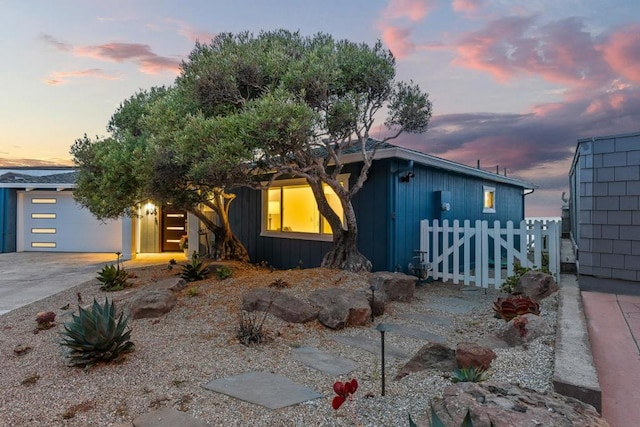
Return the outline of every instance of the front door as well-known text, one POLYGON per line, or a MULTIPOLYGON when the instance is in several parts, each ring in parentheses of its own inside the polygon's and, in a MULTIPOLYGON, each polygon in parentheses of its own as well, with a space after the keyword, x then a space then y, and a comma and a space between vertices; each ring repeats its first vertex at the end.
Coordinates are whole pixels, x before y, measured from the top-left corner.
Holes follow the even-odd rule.
POLYGON ((173 210, 170 208, 162 208, 162 252, 181 251, 179 244, 181 236, 187 234, 186 223, 186 212, 173 210))

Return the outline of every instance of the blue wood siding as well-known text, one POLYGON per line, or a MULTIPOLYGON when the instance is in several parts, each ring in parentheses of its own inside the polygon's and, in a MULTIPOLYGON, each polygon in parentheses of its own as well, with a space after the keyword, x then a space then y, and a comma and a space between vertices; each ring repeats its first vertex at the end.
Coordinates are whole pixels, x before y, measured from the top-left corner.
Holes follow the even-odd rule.
MULTIPOLYGON (((410 169, 407 161, 396 159, 387 159, 374 162, 366 183, 354 198, 353 203, 358 222, 358 248, 372 262, 374 271, 406 271, 414 250, 419 249, 419 224, 422 219, 475 220, 502 221, 519 221, 524 219, 524 199, 522 195, 522 188, 493 182, 416 164, 410 169), (483 213, 484 185, 495 188, 496 214, 483 213), (439 206, 444 201, 450 204, 451 210, 443 213, 439 206), (400 178, 410 171, 415 175, 407 182, 401 182, 400 178)), ((261 192, 248 189, 240 189, 235 192, 237 196, 230 209, 230 219, 233 230, 247 248, 251 261, 255 263, 264 262, 281 269, 294 268, 299 265, 306 268, 319 266, 323 256, 331 247, 331 242, 325 242, 260 236, 262 204, 261 192)), ((352 164, 345 167, 344 173, 350 173, 350 185, 356 179, 361 166, 352 164)))
MULTIPOLYGON (((520 221, 524 219, 524 200, 521 187, 498 183, 452 172, 420 165, 415 165, 413 169, 414 176, 408 183, 401 182, 397 178, 396 226, 396 250, 392 255, 394 259, 394 265, 398 265, 405 272, 415 250, 420 247, 419 224, 422 219, 455 220, 463 221, 488 220, 491 224, 497 219, 503 224, 509 220, 520 221), (495 199, 496 213, 483 213, 484 190, 483 186, 495 187, 495 199), (450 210, 444 213, 440 208, 442 201, 450 204, 450 210)), ((393 168, 401 167, 404 163, 399 162, 393 168)))
POLYGON ((16 244, 17 210, 16 205, 17 201, 16 190, 7 188, 0 188, 0 253, 12 252, 16 252, 16 244))

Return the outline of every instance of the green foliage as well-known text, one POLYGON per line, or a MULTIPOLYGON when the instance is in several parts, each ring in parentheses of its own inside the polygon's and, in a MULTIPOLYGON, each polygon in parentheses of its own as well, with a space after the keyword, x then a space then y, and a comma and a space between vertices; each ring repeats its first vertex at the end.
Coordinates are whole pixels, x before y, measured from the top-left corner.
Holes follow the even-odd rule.
POLYGON ((461 368, 457 368, 453 371, 452 376, 452 380, 454 383, 459 382, 480 382, 486 380, 486 371, 481 368, 471 366, 469 367, 461 368))
POLYGON ((104 291, 118 291, 130 286, 128 279, 128 273, 124 269, 120 269, 119 264, 118 266, 110 265, 105 265, 101 271, 99 271, 97 279, 100 283, 100 289, 104 291))
POLYGON ((117 317, 115 303, 105 300, 105 305, 100 305, 95 299, 92 306, 88 311, 80 307, 78 315, 72 315, 72 320, 64 325, 64 331, 60 334, 63 336, 61 344, 69 349, 69 361, 72 366, 88 367, 98 362, 118 359, 125 353, 133 351, 134 345, 130 340, 130 330, 126 330, 128 318, 123 318, 123 312, 117 317))
POLYGON ((188 293, 188 294, 190 297, 194 297, 199 295, 199 292, 198 288, 194 287, 191 288, 189 288, 188 293))
MULTIPOLYGON (((506 278, 505 282, 500 285, 499 290, 504 293, 512 294, 520 279, 524 274, 530 271, 540 271, 549 274, 550 272, 548 268, 544 267, 544 257, 543 258, 543 267, 539 269, 535 267, 524 267, 518 262, 514 263, 514 274, 506 278)), ((544 254, 542 255, 546 257, 548 266, 548 255, 544 254)))
POLYGON ((493 303, 493 310, 498 316, 508 322, 515 317, 530 313, 536 315, 540 315, 540 307, 538 303, 525 296, 514 296, 505 299, 499 298, 493 303))
POLYGON ((219 279, 222 280, 232 277, 233 273, 233 272, 230 267, 225 266, 221 266, 216 269, 216 274, 219 279))
POLYGON ((187 281, 187 282, 191 282, 205 279, 208 276, 209 272, 208 268, 204 264, 204 263, 195 252, 190 261, 186 264, 182 266, 182 270, 181 277, 187 281))

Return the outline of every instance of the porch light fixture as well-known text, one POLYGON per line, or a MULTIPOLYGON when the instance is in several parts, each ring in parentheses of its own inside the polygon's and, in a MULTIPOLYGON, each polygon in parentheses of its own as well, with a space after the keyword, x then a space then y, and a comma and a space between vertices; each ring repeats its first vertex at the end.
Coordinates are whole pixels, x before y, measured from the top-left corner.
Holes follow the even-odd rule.
POLYGON ((157 208, 154 204, 149 202, 145 206, 145 211, 146 215, 151 215, 156 216, 158 212, 157 209, 157 208))

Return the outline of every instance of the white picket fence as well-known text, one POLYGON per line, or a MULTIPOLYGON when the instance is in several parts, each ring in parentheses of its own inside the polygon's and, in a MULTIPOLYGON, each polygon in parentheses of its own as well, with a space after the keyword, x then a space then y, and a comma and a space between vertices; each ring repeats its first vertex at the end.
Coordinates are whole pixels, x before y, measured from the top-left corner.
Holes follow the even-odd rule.
POLYGON ((494 221, 493 228, 489 228, 488 221, 475 221, 473 227, 468 219, 461 226, 457 219, 450 225, 448 220, 438 221, 421 220, 420 251, 427 254, 426 259, 432 268, 428 275, 434 278, 459 284, 498 288, 508 276, 513 275, 515 262, 528 267, 543 267, 543 257, 548 257, 548 268, 558 281, 560 272, 560 242, 561 226, 559 221, 521 221, 515 228, 513 222, 508 221, 503 229, 499 221, 494 221))

